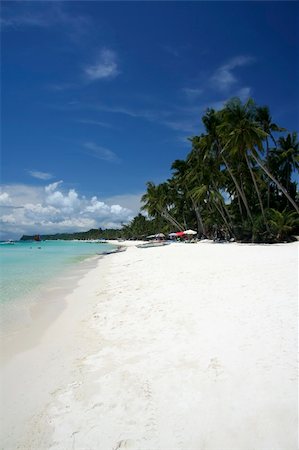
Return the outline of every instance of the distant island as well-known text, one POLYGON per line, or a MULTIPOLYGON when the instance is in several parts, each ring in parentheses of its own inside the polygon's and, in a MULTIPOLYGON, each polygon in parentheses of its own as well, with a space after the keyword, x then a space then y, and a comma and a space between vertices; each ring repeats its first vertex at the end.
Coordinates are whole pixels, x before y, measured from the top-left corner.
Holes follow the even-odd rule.
MULTIPOLYGON (((118 229, 106 229, 98 228, 83 232, 61 233, 38 235, 40 240, 80 240, 103 239, 109 239, 113 240, 121 238, 124 239, 142 239, 147 236, 161 232, 167 234, 174 230, 163 217, 159 217, 150 219, 139 213, 129 224, 122 224, 122 228, 118 229)), ((19 239, 22 241, 31 241, 36 240, 36 234, 34 235, 24 235, 19 239)))
MULTIPOLYGON (((64 233, 60 233, 45 235, 40 235, 40 240, 80 240, 103 239, 118 239, 121 235, 121 230, 117 229, 107 229, 103 230, 101 228, 97 229, 91 229, 85 232, 64 233)), ((36 235, 23 235, 20 240, 23 241, 29 241, 34 240, 36 235)))

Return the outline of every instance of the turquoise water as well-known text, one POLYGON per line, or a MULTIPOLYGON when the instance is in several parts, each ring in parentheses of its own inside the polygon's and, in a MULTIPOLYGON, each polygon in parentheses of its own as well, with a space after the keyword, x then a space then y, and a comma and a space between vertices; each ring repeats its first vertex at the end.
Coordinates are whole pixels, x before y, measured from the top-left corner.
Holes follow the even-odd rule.
POLYGON ((5 303, 12 302, 21 297, 28 297, 36 289, 56 276, 61 275, 65 269, 70 268, 74 266, 85 259, 115 248, 113 245, 108 244, 94 243, 83 241, 57 241, 23 242, 19 241, 14 244, 0 244, 0 259, 1 271, 0 275, 1 289, 1 304, 5 303))

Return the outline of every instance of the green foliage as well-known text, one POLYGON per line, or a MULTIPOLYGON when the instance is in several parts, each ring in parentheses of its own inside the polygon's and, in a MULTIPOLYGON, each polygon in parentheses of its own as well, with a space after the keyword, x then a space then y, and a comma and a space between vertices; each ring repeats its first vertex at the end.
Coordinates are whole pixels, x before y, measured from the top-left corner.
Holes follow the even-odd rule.
POLYGON ((189 139, 192 147, 185 160, 175 160, 172 165, 173 177, 158 186, 148 182, 147 192, 143 197, 144 204, 143 209, 153 218, 164 217, 172 223, 166 212, 178 223, 183 223, 185 228, 197 228, 198 233, 211 237, 218 232, 242 241, 259 242, 272 242, 282 240, 296 231, 296 225, 292 225, 299 211, 297 185, 292 179, 292 174, 299 169, 299 145, 296 132, 283 136, 278 134, 287 131, 273 122, 268 106, 258 107, 251 98, 243 104, 239 98, 233 98, 219 111, 208 109, 202 119, 206 132, 189 139), (269 213, 269 208, 278 213, 269 213), (270 141, 274 144, 274 148, 270 148, 270 141), (297 212, 287 212, 292 208, 297 212))
POLYGON ((281 241, 287 239, 299 227, 299 218, 296 212, 286 210, 280 211, 271 208, 267 211, 270 228, 273 234, 276 241, 281 241))

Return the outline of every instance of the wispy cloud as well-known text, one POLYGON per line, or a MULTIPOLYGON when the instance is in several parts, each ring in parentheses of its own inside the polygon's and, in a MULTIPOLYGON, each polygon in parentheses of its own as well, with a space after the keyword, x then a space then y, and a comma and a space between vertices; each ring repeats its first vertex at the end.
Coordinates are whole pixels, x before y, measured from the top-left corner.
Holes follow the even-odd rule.
POLYGON ((166 52, 173 56, 178 57, 179 57, 179 53, 176 47, 169 45, 165 44, 167 45, 162 45, 161 48, 166 52))
POLYGON ((54 177, 53 176, 52 174, 45 172, 30 170, 28 170, 28 173, 33 177, 42 180, 49 180, 54 177))
POLYGON ((167 126, 173 130, 178 131, 183 131, 193 133, 197 131, 198 127, 198 121, 196 117, 192 117, 186 118, 182 117, 181 119, 165 121, 161 122, 166 126, 167 126))
POLYGON ((84 71, 86 78, 90 81, 113 78, 117 76, 119 73, 117 62, 117 56, 115 52, 109 49, 102 49, 97 60, 95 64, 85 67, 84 71))
POLYGON ((250 56, 242 56, 242 55, 233 58, 225 64, 218 67, 211 77, 210 81, 213 87, 221 91, 228 91, 233 85, 237 83, 238 80, 236 76, 232 71, 238 67, 246 66, 254 62, 254 58, 250 56))
POLYGON ((119 157, 112 151, 104 147, 98 145, 92 142, 85 142, 84 145, 85 151, 92 156, 98 159, 106 161, 112 163, 120 163, 121 161, 119 157))
POLYGON ((246 101, 250 96, 253 88, 246 86, 241 88, 237 91, 237 95, 242 101, 246 101))
POLYGON ((61 83, 56 83, 47 85, 47 88, 52 91, 57 92, 62 92, 68 90, 77 89, 79 86, 79 84, 72 83, 68 82, 63 82, 61 83))
POLYGON ((106 122, 98 121, 99 120, 85 119, 79 119, 75 121, 78 123, 87 124, 99 126, 105 128, 116 128, 113 125, 106 122))
POLYGON ((167 109, 136 109, 119 106, 109 106, 101 104, 96 107, 99 110, 117 114, 121 114, 129 116, 129 117, 143 119, 149 122, 155 123, 159 125, 165 126, 173 130, 178 131, 193 132, 197 129, 196 124, 198 121, 196 114, 198 114, 198 108, 186 108, 174 106, 167 109))
POLYGON ((1 25, 3 29, 16 29, 26 27, 31 27, 46 28, 63 25, 63 29, 68 33, 71 38, 82 34, 88 32, 91 26, 91 21, 89 17, 81 15, 76 15, 67 10, 64 4, 57 2, 50 3, 42 2, 35 2, 34 7, 33 7, 27 2, 20 2, 17 6, 15 5, 5 6, 2 11, 1 25))
POLYGON ((190 88, 186 87, 182 89, 185 95, 189 100, 193 100, 197 99, 203 94, 204 90, 200 88, 190 88))
MULTIPOLYGON (((161 104, 160 100, 151 98, 149 102, 148 98, 142 102, 145 107, 133 103, 130 97, 130 102, 122 104, 109 104, 101 103, 73 105, 68 104, 65 109, 71 108, 73 110, 79 109, 97 111, 97 116, 101 120, 87 119, 80 119, 79 122, 83 123, 87 123, 104 127, 111 127, 106 123, 107 114, 102 122, 100 112, 128 116, 128 118, 144 120, 153 123, 157 125, 166 127, 177 132, 194 134, 199 132, 202 127, 201 122, 201 116, 208 107, 221 108, 226 101, 233 96, 239 96, 244 102, 251 94, 251 90, 250 86, 244 85, 240 77, 235 74, 236 69, 253 63, 255 61, 253 57, 249 56, 236 56, 227 61, 209 74, 205 73, 205 77, 197 80, 193 79, 189 86, 187 83, 181 89, 177 101, 172 104, 166 103, 161 104)), ((90 76, 109 76, 109 70, 102 72, 100 62, 96 70, 95 65, 90 72, 90 76)), ((97 156, 110 161, 115 159, 101 149, 97 156)), ((95 152, 94 148, 89 151, 95 152)))
POLYGON ((47 8, 47 12, 42 10, 35 10, 28 8, 23 8, 21 4, 19 8, 13 7, 9 7, 7 6, 2 9, 1 25, 2 29, 8 28, 12 28, 16 29, 20 27, 39 27, 43 28, 51 26, 53 23, 53 19, 52 14, 48 14, 49 10, 47 8))

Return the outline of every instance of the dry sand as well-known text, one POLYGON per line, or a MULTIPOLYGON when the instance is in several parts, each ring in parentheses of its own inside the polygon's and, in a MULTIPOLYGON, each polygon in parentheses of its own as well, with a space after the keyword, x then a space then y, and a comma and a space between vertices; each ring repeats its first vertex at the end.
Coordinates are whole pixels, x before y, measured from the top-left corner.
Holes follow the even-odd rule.
POLYGON ((2 449, 113 450, 124 448, 139 450, 298 450, 297 425, 298 406, 297 387, 297 349, 298 243, 266 246, 202 243, 197 244, 174 244, 158 248, 139 249, 131 242, 126 252, 107 256, 84 275, 76 289, 65 298, 66 306, 57 319, 46 328, 34 345, 11 349, 10 358, 1 367, 2 449))

